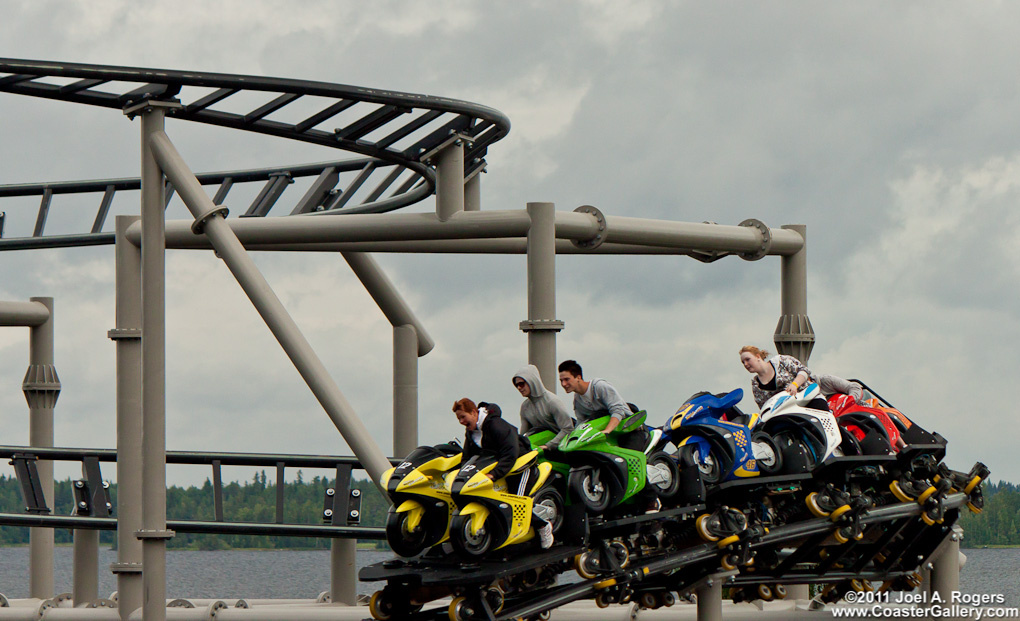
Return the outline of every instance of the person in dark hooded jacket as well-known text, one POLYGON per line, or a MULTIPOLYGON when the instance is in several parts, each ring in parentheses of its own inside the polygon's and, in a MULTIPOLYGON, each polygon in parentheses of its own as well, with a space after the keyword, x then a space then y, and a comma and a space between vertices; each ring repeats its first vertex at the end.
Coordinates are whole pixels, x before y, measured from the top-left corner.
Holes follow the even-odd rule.
POLYGON ((544 387, 537 366, 527 365, 516 372, 512 379, 514 385, 525 399, 520 408, 520 432, 525 435, 530 430, 547 430, 556 432, 555 437, 540 448, 554 450, 574 427, 574 423, 565 404, 544 387))
MULTIPOLYGON (((499 463, 486 476, 493 481, 499 480, 509 473, 519 456, 531 451, 530 443, 519 434, 516 427, 499 417, 499 408, 493 404, 484 404, 488 407, 479 408, 471 399, 463 398, 454 403, 452 409, 458 420, 466 429, 462 463, 479 454, 487 453, 496 457, 499 463), (490 408, 494 411, 489 413, 490 408)), ((553 543, 552 524, 543 517, 541 506, 534 506, 533 511, 532 523, 539 537, 541 547, 547 550, 553 543)), ((516 493, 520 495, 527 494, 530 478, 538 470, 533 467, 527 469, 518 480, 516 493)))

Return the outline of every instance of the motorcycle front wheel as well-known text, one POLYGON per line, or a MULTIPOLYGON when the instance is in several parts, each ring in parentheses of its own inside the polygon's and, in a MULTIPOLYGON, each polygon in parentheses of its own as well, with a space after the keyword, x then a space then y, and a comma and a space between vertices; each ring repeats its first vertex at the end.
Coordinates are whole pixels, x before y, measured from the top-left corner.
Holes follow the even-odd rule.
POLYGON ((450 528, 450 541, 455 551, 467 557, 476 558, 484 555, 491 548, 493 541, 491 530, 484 525, 476 534, 471 534, 471 520, 470 516, 457 515, 452 518, 450 528))
POLYGON ((423 523, 419 523, 418 527, 412 531, 407 528, 407 521, 410 514, 406 512, 396 513, 390 506, 385 527, 387 540, 391 548, 397 555, 405 557, 412 557, 416 556, 429 547, 427 540, 427 533, 423 523))

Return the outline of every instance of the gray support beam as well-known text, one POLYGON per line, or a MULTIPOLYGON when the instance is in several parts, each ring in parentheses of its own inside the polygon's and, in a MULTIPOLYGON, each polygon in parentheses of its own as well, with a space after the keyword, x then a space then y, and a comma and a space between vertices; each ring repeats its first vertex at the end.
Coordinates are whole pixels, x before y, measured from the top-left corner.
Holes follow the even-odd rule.
POLYGON ((73 568, 72 601, 76 607, 98 600, 99 530, 75 529, 73 533, 73 568))
MULTIPOLYGON (((46 309, 47 319, 43 323, 32 325, 30 333, 30 361, 23 384, 23 389, 30 411, 29 445, 37 447, 52 447, 54 443, 54 420, 53 413, 60 391, 60 384, 54 364, 54 332, 53 299, 48 297, 32 297, 31 302, 46 309)), ((30 566, 29 589, 31 598, 49 598, 54 596, 53 550, 54 542, 53 529, 33 528, 30 532, 30 566)), ((39 460, 37 464, 37 471, 47 506, 53 511, 54 500, 53 461, 39 460)))
POLYGON ((531 219, 527 245, 528 303, 528 320, 520 323, 520 329, 528 334, 528 352, 529 362, 538 368, 543 382, 547 388, 555 393, 558 382, 556 354, 556 333, 563 329, 563 322, 556 319, 555 290, 555 225, 556 215, 553 203, 527 203, 527 211, 531 219))
MULTIPOLYGON (((527 237, 499 239, 454 239, 387 241, 358 241, 331 243, 291 243, 287 242, 270 244, 241 240, 247 250, 301 252, 339 252, 455 254, 527 254, 527 237)), ((579 248, 569 240, 556 240, 556 254, 687 256, 695 256, 695 251, 685 249, 605 243, 595 248, 579 248)), ((213 249, 206 238, 193 237, 182 244, 168 244, 168 248, 187 249, 213 249)), ((227 220, 232 225, 237 221, 227 220)))
POLYGON ((413 324, 393 326, 393 456, 400 458, 407 456, 418 444, 418 374, 419 336, 413 324))
MULTIPOLYGON (((708 251, 725 251, 751 255, 760 252, 764 241, 762 232, 754 226, 740 226, 703 223, 689 223, 616 216, 606 216, 606 242, 694 249, 708 251)), ((783 227, 783 229, 769 229, 771 239, 764 254, 771 255, 775 254, 786 255, 797 253, 803 246, 803 238, 794 231, 782 230, 792 227, 783 227)), ((559 213, 557 217, 557 236, 584 239, 573 234, 573 229, 577 226, 575 214, 559 213)))
POLYGON ((109 185, 106 189, 91 230, 92 234, 101 232, 108 214, 115 192, 115 186, 109 185))
POLYGON ((331 543, 330 567, 331 587, 330 591, 333 602, 353 606, 357 604, 356 549, 357 543, 356 539, 342 539, 334 538, 331 543))
POLYGON ((38 237, 42 236, 46 223, 53 193, 51 189, 47 188, 44 192, 41 200, 33 233, 33 237, 38 237))
POLYGON ((195 216, 197 229, 203 231, 247 295, 352 450, 375 483, 380 486, 381 474, 390 467, 389 462, 297 326, 224 219, 224 210, 212 203, 165 133, 157 132, 149 142, 165 174, 173 181, 185 203, 195 216))
MULTIPOLYGON (((229 226, 244 245, 266 247, 278 244, 323 244, 360 243, 367 251, 379 248, 406 251, 510 252, 523 247, 523 239, 493 239, 526 237, 530 222, 524 211, 458 212, 443 223, 433 213, 353 214, 343 215, 326 212, 295 218, 247 218, 229 220, 229 226)), ((694 251, 750 254, 762 249, 762 232, 755 227, 680 223, 666 221, 625 218, 623 222, 636 221, 641 224, 622 228, 625 233, 617 235, 612 227, 618 225, 620 218, 608 217, 608 240, 595 248, 573 251, 580 252, 623 254, 686 254, 694 251)), ((599 232, 599 224, 591 214, 559 211, 556 215, 555 235, 560 240, 592 240, 599 232)), ((166 244, 173 248, 209 248, 209 242, 192 231, 190 222, 172 221, 167 223, 166 244)), ((770 229, 771 242, 764 255, 793 255, 804 247, 804 238, 795 231, 785 229, 770 229)), ((140 227, 134 225, 128 233, 133 243, 140 243, 140 227)), ((557 246, 565 250, 567 246, 561 242, 557 246)))
POLYGON ((481 177, 482 171, 478 171, 466 181, 464 189, 464 211, 481 211, 481 177))
POLYGON ((952 600, 952 594, 959 591, 960 557, 960 535, 955 532, 950 532, 931 562, 930 579, 930 591, 933 596, 936 592, 947 607, 952 600))
POLYGON ((439 220, 444 222, 457 213, 464 211, 465 203, 464 168, 464 155, 463 140, 458 138, 440 149, 437 155, 436 175, 437 179, 436 188, 436 213, 439 220))
POLYGON ((133 216, 119 216, 115 219, 116 243, 116 326, 108 335, 116 342, 117 376, 117 515, 118 519, 117 540, 117 562, 110 567, 117 578, 118 608, 122 621, 127 621, 133 612, 141 608, 143 601, 142 565, 143 561, 142 543, 134 534, 142 528, 141 506, 142 422, 141 370, 142 358, 141 329, 142 318, 141 303, 141 250, 126 239, 126 232, 129 226, 140 218, 133 216))
MULTIPOLYGON (((228 226, 242 243, 276 244, 281 243, 321 243, 449 239, 470 240, 481 238, 525 237, 531 222, 523 210, 505 211, 494 211, 459 213, 442 223, 434 214, 422 213, 368 214, 353 214, 343 215, 326 212, 291 218, 252 218, 230 219, 228 226)), ((192 230, 192 223, 183 221, 167 222, 166 237, 168 248, 209 248, 209 242, 192 230)), ((140 226, 135 225, 127 233, 133 243, 140 244, 141 234, 140 226)))
POLYGON ((802 241, 800 250, 791 255, 783 255, 781 262, 781 316, 774 335, 774 340, 778 353, 794 356, 807 365, 815 339, 815 335, 807 313, 806 225, 787 225, 782 228, 798 235, 802 241))
POLYGON ((697 621, 722 621, 722 584, 720 579, 710 578, 696 590, 697 600, 697 621))
POLYGON ((343 253, 344 258, 387 318, 393 326, 411 325, 415 328, 419 341, 416 347, 417 355, 424 356, 433 349, 435 344, 420 321, 375 260, 370 255, 362 253, 343 253))
POLYGON ((45 304, 38 302, 0 301, 0 326, 12 326, 29 327, 40 326, 50 320, 50 308, 45 304))
POLYGON ((142 528, 136 533, 142 542, 143 570, 143 618, 147 621, 163 621, 166 617, 166 540, 174 535, 166 527, 165 396, 165 298, 164 177, 151 147, 151 138, 162 133, 164 125, 164 108, 154 105, 144 109, 141 115, 141 243, 142 339, 142 528))

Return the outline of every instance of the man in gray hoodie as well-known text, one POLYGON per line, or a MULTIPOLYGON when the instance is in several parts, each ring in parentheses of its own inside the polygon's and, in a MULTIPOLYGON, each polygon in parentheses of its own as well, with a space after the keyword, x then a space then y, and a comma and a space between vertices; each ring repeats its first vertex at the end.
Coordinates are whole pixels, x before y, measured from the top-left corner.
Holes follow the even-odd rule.
POLYGON ((516 372, 512 379, 513 383, 525 400, 521 405, 520 414, 521 423, 519 428, 521 433, 526 434, 530 428, 536 431, 548 430, 556 432, 555 437, 540 448, 554 450, 573 428, 574 423, 565 404, 543 386, 538 368, 533 365, 527 365, 516 372))

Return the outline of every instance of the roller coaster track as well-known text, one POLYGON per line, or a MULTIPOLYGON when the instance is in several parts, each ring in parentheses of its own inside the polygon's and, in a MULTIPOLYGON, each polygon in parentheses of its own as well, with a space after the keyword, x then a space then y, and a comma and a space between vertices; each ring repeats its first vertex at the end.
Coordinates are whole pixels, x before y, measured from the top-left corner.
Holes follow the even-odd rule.
MULTIPOLYGON (((337 162, 200 175, 203 184, 219 183, 216 199, 223 200, 234 182, 265 181, 265 185, 244 216, 267 216, 293 177, 313 175, 317 178, 289 215, 312 213, 384 213, 419 202, 435 192, 436 172, 430 158, 452 139, 463 139, 465 180, 483 171, 488 147, 509 133, 510 119, 492 108, 454 99, 303 80, 0 58, 0 92, 116 109, 130 114, 146 102, 165 102, 167 118, 213 125, 319 145, 357 154, 360 158, 337 162), (343 184, 340 175, 346 172, 355 174, 343 184)), ((102 232, 115 192, 138 189, 138 179, 109 179, 96 181, 0 185, 0 197, 35 196, 42 197, 32 235, 0 239, 0 250, 107 244, 113 243, 112 234, 102 232), (43 236, 53 195, 91 193, 101 196, 89 230, 58 236, 43 236)), ((0 238, 4 223, 0 215, 0 238)), ((167 202, 173 194, 168 187, 167 202)))

